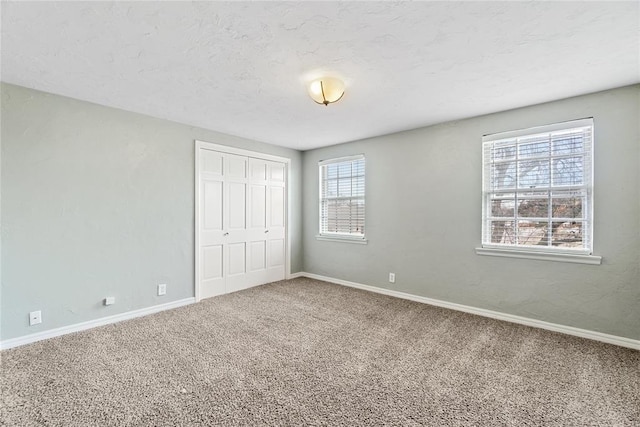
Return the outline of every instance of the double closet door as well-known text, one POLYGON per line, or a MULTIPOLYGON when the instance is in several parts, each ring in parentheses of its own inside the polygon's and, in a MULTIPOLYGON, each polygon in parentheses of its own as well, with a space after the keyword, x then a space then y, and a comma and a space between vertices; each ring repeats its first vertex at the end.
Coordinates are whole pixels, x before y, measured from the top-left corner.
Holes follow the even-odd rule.
POLYGON ((198 256, 196 277, 200 299, 236 291, 285 278, 286 234, 286 163, 217 151, 199 146, 199 181, 198 256))

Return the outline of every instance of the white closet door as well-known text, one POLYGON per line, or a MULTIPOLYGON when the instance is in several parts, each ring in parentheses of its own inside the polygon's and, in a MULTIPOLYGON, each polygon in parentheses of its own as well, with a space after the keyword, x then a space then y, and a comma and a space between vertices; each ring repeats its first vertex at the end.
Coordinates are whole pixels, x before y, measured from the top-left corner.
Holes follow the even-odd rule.
POLYGON ((225 230, 222 241, 224 248, 223 254, 224 260, 224 273, 226 280, 226 293, 246 288, 250 285, 246 273, 247 249, 247 229, 246 225, 247 207, 246 201, 247 189, 247 182, 248 158, 243 156, 224 154, 226 171, 224 175, 226 194, 222 201, 224 216, 223 225, 225 230))
POLYGON ((200 188, 199 199, 200 208, 198 229, 199 243, 199 297, 205 298, 239 290, 285 278, 286 234, 286 164, 282 163, 200 148, 199 181, 200 188))
POLYGON ((248 203, 249 209, 247 234, 248 232, 248 274, 252 283, 259 284, 285 279, 285 219, 286 212, 285 195, 285 165, 281 163, 252 158, 249 161, 249 196, 248 203))
POLYGON ((224 182, 223 174, 224 168, 224 154, 201 148, 200 153, 200 184, 199 205, 200 209, 199 222, 199 248, 199 258, 200 298, 206 298, 225 293, 224 260, 224 216, 223 212, 224 182))
POLYGON ((266 217, 267 221, 266 234, 267 255, 266 259, 267 269, 265 281, 270 282, 284 279, 285 275, 285 266, 286 246, 285 241, 286 235, 285 231, 286 225, 286 169, 284 163, 273 162, 269 161, 267 164, 268 181, 266 207, 267 213, 266 217))
POLYGON ((247 234, 249 248, 248 255, 248 273, 251 277, 253 282, 260 283, 266 275, 267 267, 267 205, 268 184, 267 175, 267 161, 251 158, 249 161, 249 190, 248 205, 249 209, 247 234))

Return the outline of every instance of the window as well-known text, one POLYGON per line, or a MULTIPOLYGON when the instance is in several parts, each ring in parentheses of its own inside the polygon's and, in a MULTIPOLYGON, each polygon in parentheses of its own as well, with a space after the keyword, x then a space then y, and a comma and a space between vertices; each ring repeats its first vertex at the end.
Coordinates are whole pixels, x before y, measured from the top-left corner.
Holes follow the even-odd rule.
POLYGON ((365 226, 365 159, 363 155, 354 156, 323 161, 319 162, 320 184, 320 218, 319 231, 321 237, 328 237, 364 240, 365 226))
POLYGON ((585 119, 518 131, 491 135, 483 137, 483 211, 482 242, 483 248, 489 248, 562 254, 590 255, 592 251, 593 174, 592 169, 593 137, 593 119, 585 119))

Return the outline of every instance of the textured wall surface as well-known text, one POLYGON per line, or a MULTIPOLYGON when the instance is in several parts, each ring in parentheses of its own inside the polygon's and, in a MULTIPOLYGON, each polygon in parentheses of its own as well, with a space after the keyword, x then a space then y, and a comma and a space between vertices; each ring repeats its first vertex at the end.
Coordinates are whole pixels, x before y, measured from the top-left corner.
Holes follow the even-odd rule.
POLYGON ((292 158, 292 271, 304 271, 640 340, 640 128, 640 86, 634 86, 307 152, 290 150, 2 83, 1 197, 2 237, 1 340, 193 296, 193 139, 199 139, 292 158), (477 256, 474 251, 480 241, 481 188, 481 135, 590 116, 595 118, 595 254, 605 257, 599 266, 477 256), (367 245, 317 241, 318 160, 364 152, 367 160, 367 245), (27 312, 42 309, 44 324, 28 327, 27 312), (169 284, 167 297, 155 297, 155 285, 160 282, 169 284), (116 296, 116 304, 107 308, 100 304, 105 296, 116 296), (388 271, 397 273, 397 283, 391 286, 387 281, 388 271))
POLYGON ((2 83, 2 182, 2 292, 1 335, 2 340, 194 296, 194 139, 198 139, 291 158, 291 208, 292 272, 301 270, 301 155, 297 151, 250 141, 176 123, 2 83), (28 311, 42 310, 43 324, 28 327, 28 311), (167 283, 167 296, 156 297, 157 283, 167 283), (101 305, 105 296, 116 296, 116 304, 108 307, 101 305))
POLYGON ((636 85, 598 93, 321 149, 304 152, 303 226, 304 269, 308 272, 462 304, 640 340, 640 127, 640 86, 636 85), (592 116, 595 123, 594 254, 604 257, 601 266, 483 256, 476 255, 473 249, 481 245, 481 135, 525 128, 592 116), (315 237, 318 231, 318 160, 360 153, 366 155, 366 223, 367 245, 319 241, 315 237), (396 284, 387 283, 388 272, 396 272, 396 284))

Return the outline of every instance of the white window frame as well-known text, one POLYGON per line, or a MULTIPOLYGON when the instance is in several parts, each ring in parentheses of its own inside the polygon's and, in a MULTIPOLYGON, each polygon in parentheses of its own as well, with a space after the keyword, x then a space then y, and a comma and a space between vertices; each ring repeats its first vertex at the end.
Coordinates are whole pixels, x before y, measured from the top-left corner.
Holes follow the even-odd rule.
MULTIPOLYGON (((582 119, 525 129, 488 135, 484 136, 482 140, 483 144, 482 221, 482 246, 476 249, 476 253, 480 255, 486 255, 544 260, 597 264, 601 264, 601 257, 592 255, 593 249, 593 179, 594 127, 593 118, 582 119), (502 192, 515 193, 515 203, 513 217, 515 223, 517 236, 518 219, 525 219, 531 221, 551 221, 551 207, 548 208, 548 217, 544 218, 518 217, 518 194, 532 190, 519 188, 496 190, 491 187, 491 167, 496 163, 489 157, 493 146, 506 142, 513 143, 518 147, 522 139, 553 134, 580 128, 590 128, 590 138, 587 142, 588 146, 581 154, 583 158, 583 185, 555 185, 550 179, 548 186, 535 188, 543 192, 548 192, 550 198, 553 191, 583 191, 586 202, 582 207, 582 217, 577 219, 583 223, 582 232, 588 234, 582 238, 587 247, 569 248, 498 243, 491 243, 491 222, 500 219, 491 217, 491 199, 502 192)), ((553 172, 551 168, 552 160, 564 156, 559 154, 554 155, 550 148, 548 156, 550 163, 549 173, 551 178, 553 172)), ((518 161, 518 149, 516 149, 514 161, 517 169, 518 161)))
MULTIPOLYGON (((319 192, 319 217, 318 226, 319 234, 315 237, 319 240, 340 241, 344 242, 366 244, 366 226, 364 234, 357 234, 328 232, 323 229, 323 202, 327 199, 338 199, 338 197, 329 197, 323 198, 323 170, 327 165, 339 163, 352 162, 356 160, 362 160, 365 164, 365 193, 366 191, 366 164, 364 154, 355 155, 329 159, 318 162, 319 192)), ((352 199, 359 199, 365 202, 365 213, 366 211, 366 195, 361 196, 352 196, 347 198, 352 199)), ((365 215, 365 224, 366 222, 366 213, 365 215)))

